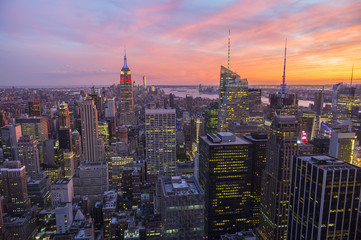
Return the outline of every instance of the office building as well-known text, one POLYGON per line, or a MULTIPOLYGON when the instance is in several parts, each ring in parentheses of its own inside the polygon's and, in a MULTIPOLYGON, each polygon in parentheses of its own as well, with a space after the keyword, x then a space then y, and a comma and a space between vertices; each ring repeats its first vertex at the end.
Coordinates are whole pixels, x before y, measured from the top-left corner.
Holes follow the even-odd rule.
POLYGON ((121 108, 120 115, 120 123, 123 124, 128 125, 132 125, 135 119, 134 118, 134 110, 133 89, 133 84, 131 76, 131 72, 128 66, 127 67, 127 62, 126 53, 124 56, 124 65, 121 70, 120 75, 120 110, 121 108))
POLYGON ((146 149, 147 169, 147 173, 150 179, 156 177, 161 174, 164 175, 174 175, 176 166, 176 109, 145 109, 145 125, 146 149))
POLYGON ((109 186, 108 171, 108 166, 106 162, 92 162, 82 161, 78 168, 76 173, 73 178, 74 195, 88 195, 92 206, 96 202, 101 200, 104 192, 108 190, 109 186))
POLYGON ((353 157, 355 146, 356 137, 355 132, 342 132, 335 130, 337 131, 332 131, 329 150, 329 155, 335 158, 341 159, 346 162, 352 164, 353 162, 353 157))
POLYGON ((48 133, 48 119, 45 117, 22 117, 16 119, 16 123, 21 125, 22 133, 23 134, 27 133, 28 135, 32 135, 39 145, 39 142, 47 140, 49 138, 48 133))
POLYGON ((361 181, 361 171, 359 167, 347 163, 338 159, 324 155, 318 155, 316 156, 306 156, 294 157, 292 167, 292 177, 290 185, 290 201, 287 239, 291 240, 296 239, 305 239, 309 240, 324 239, 356 239, 357 223, 359 219, 360 197, 361 189, 360 185, 361 181))
POLYGON ((58 115, 59 125, 59 129, 63 129, 65 128, 69 129, 71 128, 70 123, 70 119, 68 105, 64 102, 63 102, 59 105, 58 110, 58 115))
POLYGON ((250 223, 252 219, 251 206, 252 174, 252 143, 229 132, 221 132, 216 135, 212 134, 207 134, 207 136, 201 136, 199 140, 199 181, 205 193, 205 235, 210 239, 219 239, 222 234, 251 229, 250 223))
POLYGON ((68 203, 61 203, 55 208, 56 224, 56 232, 59 233, 68 233, 70 230, 71 226, 73 222, 73 214, 72 203, 70 202, 66 202, 68 203))
POLYGON ((98 123, 97 110, 93 100, 89 97, 87 97, 82 101, 81 112, 82 144, 83 156, 83 160, 90 161, 98 161, 98 123))
POLYGON ((160 204, 162 223, 162 239, 182 239, 186 240, 191 239, 203 239, 204 235, 204 193, 198 182, 194 177, 168 176, 160 178, 160 192, 156 193, 160 195, 160 204))
POLYGON ((146 81, 146 77, 144 74, 143 79, 143 89, 146 90, 147 88, 146 81))
POLYGON ((270 115, 269 119, 272 120, 275 118, 275 115, 288 115, 297 116, 298 110, 298 104, 297 99, 295 94, 289 93, 283 93, 279 92, 274 94, 270 94, 270 115))
POLYGON ((352 115, 352 109, 354 104, 356 88, 355 87, 341 84, 339 85, 334 85, 334 89, 333 110, 333 118, 334 122, 340 122, 347 119, 350 119, 352 115))
POLYGON ((217 129, 219 132, 228 131, 228 124, 231 122, 238 121, 248 122, 249 118, 248 93, 248 79, 241 79, 239 75, 222 66, 221 66, 219 102, 218 123, 218 127, 217 129))
POLYGON ((6 116, 6 112, 2 110, 0 110, 0 127, 7 126, 9 124, 8 120, 6 116))
POLYGON ((317 116, 321 116, 322 114, 323 107, 324 101, 324 91, 322 90, 315 92, 314 107, 314 108, 316 115, 317 116))
POLYGON ((211 102, 209 106, 206 108, 205 109, 205 133, 212 133, 216 134, 217 133, 218 121, 218 107, 219 103, 217 102, 211 102))
POLYGON ((22 134, 20 125, 8 125, 1 128, 1 133, 0 131, 1 137, 1 146, 3 150, 4 158, 4 159, 13 160, 17 160, 17 143, 22 134))
POLYGON ((38 209, 42 209, 47 208, 51 206, 51 192, 50 190, 51 182, 50 178, 47 178, 46 172, 42 171, 35 177, 33 179, 29 178, 27 180, 28 197, 29 197, 31 202, 31 206, 32 206, 36 205, 38 209))
POLYGON ((28 112, 30 117, 40 117, 42 116, 41 107, 40 101, 29 101, 28 104, 28 112))
POLYGON ((63 174, 62 175, 66 178, 70 178, 74 176, 77 165, 76 158, 73 152, 68 150, 64 150, 66 151, 63 151, 63 157, 61 165, 63 174))
POLYGON ((63 203, 72 202, 72 201, 74 194, 73 183, 73 179, 71 178, 60 178, 55 181, 51 186, 51 200, 53 208, 56 208, 59 203, 63 203))
POLYGON ((267 146, 268 138, 267 134, 260 132, 255 132, 250 135, 245 137, 245 139, 252 143, 252 186, 251 195, 252 199, 251 206, 252 217, 251 224, 252 227, 258 227, 259 223, 260 213, 261 191, 262 173, 265 168, 266 163, 267 151, 267 146))
POLYGON ((262 90, 260 89, 248 89, 248 93, 249 109, 249 117, 250 115, 249 121, 254 123, 261 124, 259 125, 263 124, 263 108, 261 98, 262 94, 262 90))
POLYGON ((7 203, 5 206, 7 207, 6 212, 12 215, 16 216, 20 216, 24 213, 28 211, 30 207, 30 200, 28 196, 26 177, 26 173, 25 166, 21 166, 20 161, 5 161, 0 169, 0 174, 1 184, 0 195, 4 196, 7 203))
POLYGON ((40 169, 39 151, 38 150, 36 141, 32 138, 34 137, 27 134, 25 134, 19 138, 18 143, 18 159, 21 163, 23 165, 26 167, 26 172, 28 177, 33 177, 39 173, 40 169))
POLYGON ((297 154, 297 148, 298 126, 295 116, 276 116, 272 123, 269 135, 270 135, 267 148, 267 158, 265 170, 263 171, 262 178, 261 203, 261 209, 259 233, 263 239, 272 240, 286 239, 287 231, 288 206, 291 163, 292 157, 297 154))

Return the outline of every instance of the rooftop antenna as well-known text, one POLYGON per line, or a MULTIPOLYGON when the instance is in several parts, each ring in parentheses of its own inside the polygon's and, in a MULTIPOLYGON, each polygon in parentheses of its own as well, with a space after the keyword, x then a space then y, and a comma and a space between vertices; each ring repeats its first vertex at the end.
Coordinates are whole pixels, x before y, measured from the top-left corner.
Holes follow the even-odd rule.
POLYGON ((124 47, 124 68, 128 68, 127 65, 126 52, 126 47, 124 47))
POLYGON ((228 69, 230 69, 230 30, 229 28, 228 42, 228 69))
POLYGON ((284 94, 285 92, 286 85, 285 82, 285 77, 286 61, 286 57, 287 43, 287 39, 286 37, 285 44, 285 49, 284 58, 284 62, 283 77, 283 81, 281 85, 281 93, 284 94))
POLYGON ((354 65, 354 63, 352 66, 351 80, 351 84, 352 86, 353 76, 354 65))

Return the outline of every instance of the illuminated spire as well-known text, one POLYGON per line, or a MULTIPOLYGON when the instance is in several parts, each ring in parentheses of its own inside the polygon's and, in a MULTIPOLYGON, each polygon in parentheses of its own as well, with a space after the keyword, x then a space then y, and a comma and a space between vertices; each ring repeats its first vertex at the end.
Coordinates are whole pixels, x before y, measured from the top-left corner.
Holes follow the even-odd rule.
POLYGON ((230 69, 230 29, 229 29, 228 44, 228 69, 230 69))
POLYGON ((287 39, 286 37, 285 44, 285 49, 284 58, 284 62, 283 77, 283 81, 281 85, 281 93, 284 94, 285 92, 286 85, 285 82, 285 78, 286 62, 286 57, 287 43, 287 39))
POLYGON ((124 49, 124 64, 123 68, 128 68, 127 64, 126 53, 126 49, 124 49))
POLYGON ((352 66, 351 80, 351 84, 352 86, 353 76, 354 65, 354 63, 352 66))

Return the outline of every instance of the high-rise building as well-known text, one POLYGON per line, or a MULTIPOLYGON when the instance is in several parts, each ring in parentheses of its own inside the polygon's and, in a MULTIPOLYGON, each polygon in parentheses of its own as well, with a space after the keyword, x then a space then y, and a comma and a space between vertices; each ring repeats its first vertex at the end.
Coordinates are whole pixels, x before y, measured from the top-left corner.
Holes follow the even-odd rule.
POLYGON ((262 90, 260 89, 248 89, 248 93, 249 109, 249 114, 250 118, 249 121, 252 122, 259 124, 263 124, 263 110, 261 98, 262 94, 262 90))
POLYGON ((30 200, 28 196, 26 177, 26 173, 25 166, 21 166, 20 161, 5 161, 0 169, 0 178, 1 182, 0 195, 4 196, 7 202, 6 207, 7 207, 6 212, 10 214, 10 215, 19 216, 28 211, 30 207, 30 200))
POLYGON ((22 134, 20 125, 8 125, 1 128, 0 137, 1 135, 1 146, 3 150, 4 158, 5 159, 12 160, 16 160, 17 158, 17 148, 16 150, 18 140, 21 136, 22 134))
POLYGON ((158 193, 160 201, 160 208, 162 220, 162 235, 163 239, 203 239, 204 235, 204 193, 197 180, 193 177, 187 177, 175 176, 171 177, 167 176, 168 177, 162 177, 159 183, 160 185, 158 193))
POLYGON ((248 92, 248 79, 241 79, 239 75, 231 71, 223 66, 221 66, 219 98, 218 126, 217 130, 220 132, 228 131, 228 124, 235 121, 240 122, 238 121, 248 122, 249 118, 248 92))
POLYGON ((199 140, 199 181, 205 193, 205 235, 210 239, 219 239, 222 234, 251 229, 250 223, 252 219, 251 206, 252 174, 252 143, 229 132, 221 132, 216 135, 212 134, 207 134, 207 136, 201 136, 199 140))
POLYGON ((63 154, 63 158, 61 166, 63 171, 63 175, 65 178, 69 178, 73 177, 75 173, 75 169, 77 165, 76 160, 76 158, 73 152, 68 150, 64 150, 63 154))
POLYGON ((75 176, 73 177, 74 195, 88 195, 92 206, 96 201, 102 201, 103 193, 108 190, 109 186, 108 170, 108 166, 106 162, 102 161, 103 162, 82 161, 76 172, 75 176))
POLYGON ((47 117, 24 117, 16 119, 16 123, 20 124, 21 125, 22 133, 23 134, 27 133, 28 135, 32 135, 33 137, 37 142, 38 145, 40 141, 41 142, 46 140, 49 138, 48 131, 48 121, 47 117))
POLYGON ((324 99, 324 92, 325 91, 321 90, 315 93, 314 106, 315 111, 316 115, 317 116, 321 116, 322 114, 324 99))
POLYGON ((147 88, 146 81, 146 77, 144 74, 143 79, 143 89, 146 90, 147 88))
POLYGON ((59 129, 67 128, 70 129, 70 119, 68 105, 64 102, 62 102, 59 107, 58 109, 59 123, 59 129))
POLYGON ((356 138, 355 133, 356 132, 348 132, 332 131, 329 149, 329 155, 336 158, 341 159, 346 162, 352 164, 353 162, 353 156, 355 145, 356 138))
POLYGON ((65 150, 65 149, 72 150, 72 133, 70 128, 63 128, 58 130, 59 146, 59 148, 65 150))
POLYGON ((8 120, 6 116, 6 112, 2 110, 0 110, 0 127, 7 126, 8 124, 8 120))
POLYGON ((219 103, 217 102, 211 102, 209 106, 205 109, 205 133, 212 133, 216 134, 217 133, 218 121, 218 113, 219 103))
POLYGON ((336 122, 340 122, 344 120, 349 119, 351 118, 353 105, 354 105, 356 87, 340 84, 336 84, 338 85, 334 85, 333 106, 333 120, 336 122))
POLYGON ((83 148, 82 146, 83 154, 83 160, 90 161, 98 161, 98 123, 97 110, 93 100, 90 97, 86 97, 82 102, 81 113, 82 142, 83 148))
POLYGON ((299 239, 315 240, 318 239, 356 239, 357 225, 359 218, 361 183, 361 168, 347 163, 341 160, 324 155, 316 156, 304 156, 294 157, 293 161, 290 188, 289 212, 287 236, 288 240, 299 239))
POLYGON ((19 138, 18 143, 18 159, 26 168, 27 177, 28 176, 33 177, 38 174, 40 170, 40 166, 39 153, 36 142, 33 138, 33 136, 29 136, 28 134, 25 134, 19 138))
POLYGON ((98 120, 103 119, 103 103, 102 98, 96 91, 94 85, 91 89, 91 94, 89 94, 89 97, 93 100, 94 104, 96 107, 97 112, 98 120))
POLYGON ((120 110, 121 108, 120 117, 120 123, 126 125, 131 124, 129 125, 133 124, 134 120, 134 112, 133 91, 133 84, 131 76, 131 72, 127 64, 126 53, 124 56, 124 65, 120 73, 120 110))
POLYGON ((73 222, 73 214, 72 203, 70 202, 66 202, 68 203, 61 203, 55 208, 56 226, 56 232, 59 233, 68 233, 73 222))
POLYGON ((289 93, 283 93, 279 92, 274 94, 270 94, 270 115, 269 119, 272 120, 275 118, 275 115, 290 115, 297 116, 298 110, 298 104, 297 99, 295 94, 289 93))
POLYGON ((261 237, 268 240, 275 239, 273 240, 286 239, 287 231, 288 204, 289 194, 291 163, 292 157, 297 154, 297 148, 298 126, 295 116, 276 116, 272 123, 269 135, 270 135, 267 148, 267 158, 265 170, 263 171, 262 178, 261 201, 260 228, 259 228, 261 237))
POLYGON ((176 166, 176 109, 145 109, 145 122, 146 150, 147 168, 147 172, 148 176, 154 180, 154 178, 161 174, 164 175, 174 175, 176 166))
POLYGON ((252 215, 251 226, 254 227, 258 227, 259 223, 260 212, 261 192, 262 173, 265 168, 266 163, 267 151, 267 146, 268 138, 267 134, 260 132, 255 132, 250 135, 245 137, 245 139, 252 143, 252 186, 251 195, 252 199, 251 208, 252 215))
POLYGON ((41 117, 42 115, 41 110, 41 106, 40 101, 29 101, 28 104, 28 108, 29 116, 32 117, 41 117))
POLYGON ((73 179, 71 178, 61 178, 57 180, 56 180, 54 184, 51 185, 51 195, 52 207, 55 208, 60 203, 72 202, 73 196, 74 198, 73 179))

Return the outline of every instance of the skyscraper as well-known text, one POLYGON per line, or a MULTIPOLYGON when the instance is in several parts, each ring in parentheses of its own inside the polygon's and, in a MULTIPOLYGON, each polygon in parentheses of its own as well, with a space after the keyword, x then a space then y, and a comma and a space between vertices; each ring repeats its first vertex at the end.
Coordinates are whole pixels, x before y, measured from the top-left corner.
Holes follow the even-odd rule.
POLYGON ((333 104, 335 104, 335 106, 333 106, 333 118, 335 122, 340 122, 347 119, 351 118, 353 105, 354 105, 355 96, 356 88, 352 86, 349 86, 341 84, 342 85, 335 85, 334 90, 334 96, 337 99, 333 99, 333 104))
POLYGON ((1 183, 0 194, 5 197, 5 199, 7 202, 6 206, 7 206, 6 212, 12 215, 18 216, 24 213, 29 210, 30 206, 30 200, 28 196, 26 177, 26 173, 25 166, 21 166, 20 161, 5 161, 3 165, 0 169, 0 177, 1 183))
POLYGON ((68 105, 64 102, 62 102, 59 107, 58 109, 59 121, 59 129, 68 128, 70 128, 70 119, 68 105))
POLYGON ((249 118, 248 93, 248 83, 247 79, 241 79, 239 75, 226 68, 223 66, 221 66, 219 98, 218 126, 218 132, 228 131, 228 123, 235 121, 239 122, 241 121, 248 122, 249 118))
POLYGON ((313 240, 320 239, 356 239, 357 224, 359 215, 359 204, 361 188, 361 168, 347 163, 341 160, 324 155, 310 156, 294 157, 292 167, 292 176, 290 188, 290 201, 287 237, 288 240, 301 239, 313 240))
POLYGON ((270 131, 270 137, 268 143, 266 166, 262 176, 261 206, 260 225, 260 234, 263 239, 272 240, 286 239, 287 229, 288 204, 289 194, 290 174, 292 157, 297 154, 297 147, 298 125, 295 116, 276 116, 272 123, 270 131))
POLYGON ((21 136, 22 134, 20 125, 8 125, 1 128, 0 133, 2 149, 3 149, 4 159, 12 160, 16 160, 17 158, 17 148, 16 150, 18 140, 21 136))
POLYGON ((83 160, 90 161, 98 161, 98 125, 97 110, 92 99, 90 97, 86 97, 82 102, 81 111, 81 124, 82 130, 83 160))
POLYGON ((251 227, 258 227, 259 223, 260 213, 261 191, 262 173, 265 168, 266 162, 267 153, 266 155, 267 150, 267 146, 268 138, 267 134, 260 132, 255 132, 250 135, 245 137, 245 139, 252 143, 252 186, 251 195, 252 199, 251 208, 252 214, 251 227))
POLYGON ((329 153, 328 154, 333 157, 340 159, 348 163, 352 164, 353 162, 353 156, 355 145, 356 137, 355 132, 350 132, 332 131, 329 149, 329 153))
POLYGON ((206 108, 205 109, 205 133, 212 133, 216 134, 217 133, 218 119, 219 102, 211 102, 209 106, 206 108))
POLYGON ((18 159, 26 168, 27 176, 33 177, 37 174, 38 174, 40 170, 40 166, 39 153, 36 142, 33 138, 33 136, 26 134, 25 134, 19 138, 18 145, 18 159))
POLYGON ((163 239, 203 239, 204 235, 204 193, 197 180, 193 177, 187 177, 175 176, 171 177, 167 176, 168 177, 162 177, 160 181, 160 191, 157 193, 160 199, 162 223, 162 233, 163 239))
POLYGON ((251 229, 250 223, 252 219, 251 206, 252 162, 252 143, 229 132, 222 132, 217 134, 207 134, 207 136, 201 136, 199 140, 199 181, 205 193, 205 235, 210 239, 219 239, 222 234, 251 229))
POLYGON ((314 105, 316 116, 321 116, 322 114, 323 105, 324 101, 324 94, 323 90, 321 90, 315 93, 314 105))
POLYGON ((164 175, 175 175, 176 155, 176 109, 145 109, 145 123, 146 149, 147 169, 147 173, 150 179, 156 177, 161 174, 164 175))
POLYGON ((248 89, 248 93, 249 107, 250 105, 249 110, 250 122, 253 122, 259 124, 263 124, 263 110, 262 103, 261 99, 262 93, 261 89, 248 89))
POLYGON ((134 120, 134 113, 133 92, 133 84, 131 76, 131 72, 127 64, 126 53, 124 56, 124 65, 120 73, 120 106, 121 110, 120 115, 120 123, 123 124, 127 125, 129 124, 133 124, 134 120))
POLYGON ((32 117, 38 117, 42 116, 41 110, 41 106, 40 101, 29 101, 28 104, 28 108, 29 116, 32 117))

